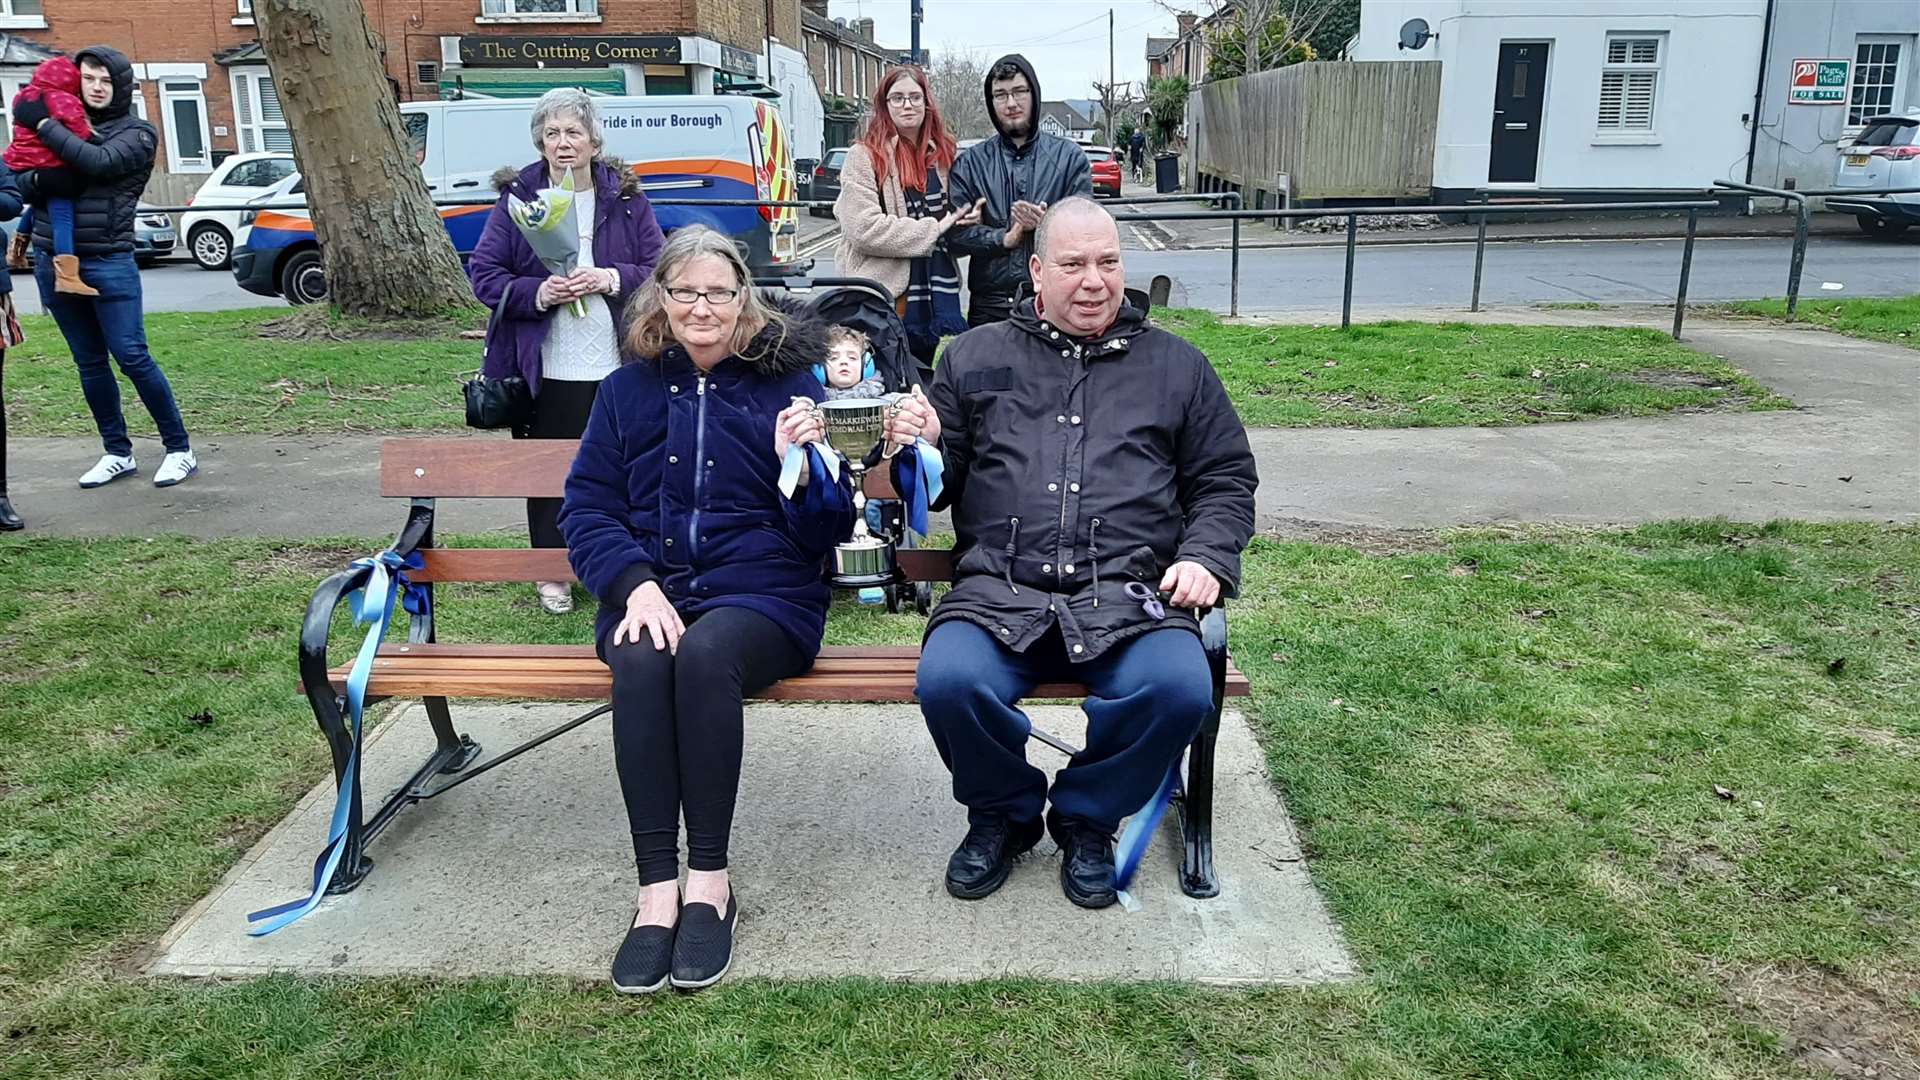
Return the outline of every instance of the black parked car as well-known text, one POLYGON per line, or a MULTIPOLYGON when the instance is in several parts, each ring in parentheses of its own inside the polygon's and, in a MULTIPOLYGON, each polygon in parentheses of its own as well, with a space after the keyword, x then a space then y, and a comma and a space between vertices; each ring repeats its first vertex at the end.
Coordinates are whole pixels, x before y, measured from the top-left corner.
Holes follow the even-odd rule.
MULTIPOLYGON (((814 200, 829 201, 836 200, 840 192, 840 179, 841 171, 848 153, 848 148, 842 147, 828 150, 825 156, 813 170, 809 198, 814 200)), ((816 207, 808 209, 812 216, 830 216, 830 210, 816 207)))

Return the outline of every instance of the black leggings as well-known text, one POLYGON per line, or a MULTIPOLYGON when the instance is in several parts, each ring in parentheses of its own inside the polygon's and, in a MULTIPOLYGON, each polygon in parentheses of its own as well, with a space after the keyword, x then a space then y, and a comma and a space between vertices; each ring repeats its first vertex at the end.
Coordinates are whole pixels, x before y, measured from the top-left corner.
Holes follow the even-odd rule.
POLYGON ((612 645, 610 634, 600 649, 613 677, 613 725, 615 760, 627 808, 641 886, 678 879, 678 828, 684 812, 690 869, 706 871, 725 870, 743 752, 743 697, 804 670, 809 662, 770 618, 743 607, 720 607, 693 618, 675 653, 655 649, 644 629, 640 641, 612 645))
MULTIPOLYGON (((543 380, 539 395, 534 399, 532 419, 524 432, 516 430, 513 434, 517 438, 556 439, 578 439, 584 434, 597 393, 598 382, 543 380)), ((561 548, 567 546, 556 522, 563 500, 556 498, 536 498, 527 500, 527 515, 531 548, 561 548)))

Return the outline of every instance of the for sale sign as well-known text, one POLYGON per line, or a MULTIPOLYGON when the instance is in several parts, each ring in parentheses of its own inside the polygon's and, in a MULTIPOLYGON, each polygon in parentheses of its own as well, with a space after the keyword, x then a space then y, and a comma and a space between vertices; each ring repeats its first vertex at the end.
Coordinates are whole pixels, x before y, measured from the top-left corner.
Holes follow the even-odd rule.
POLYGON ((1850 78, 1851 61, 1847 59, 1794 59, 1792 63, 1792 72, 1789 89, 1788 103, 1810 105, 1845 105, 1850 78))

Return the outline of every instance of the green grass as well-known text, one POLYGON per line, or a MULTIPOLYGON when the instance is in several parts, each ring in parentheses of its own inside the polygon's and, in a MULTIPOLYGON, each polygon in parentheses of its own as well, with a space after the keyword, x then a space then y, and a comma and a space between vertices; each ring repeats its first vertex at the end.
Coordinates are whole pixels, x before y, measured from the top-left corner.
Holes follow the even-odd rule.
MULTIPOLYGON (((1894 343, 1920 350, 1920 295, 1888 299, 1871 299, 1823 300, 1802 298, 1796 312, 1798 322, 1831 330, 1847 335, 1894 343)), ((1726 309, 1734 313, 1785 320, 1785 300, 1761 300, 1728 305, 1726 309)))
POLYGON ((1209 355, 1248 425, 1278 426, 1405 427, 1509 424, 1662 413, 1678 410, 1786 407, 1789 403, 1719 359, 1685 348, 1658 331, 1641 328, 1580 328, 1393 322, 1359 325, 1345 331, 1332 327, 1227 325, 1205 311, 1175 310, 1156 317, 1209 355))
MULTIPOLYGON (((1227 326, 1205 312, 1175 309, 1159 316, 1164 325, 1193 341, 1211 357, 1249 425, 1379 427, 1507 424, 1704 409, 1785 407, 1788 403, 1717 359, 1684 348, 1654 330, 1382 323, 1352 328, 1227 326)), ((285 310, 159 314, 147 317, 152 349, 167 371, 190 431, 207 435, 231 433, 295 434, 382 431, 458 431, 465 424, 459 385, 480 367, 482 345, 444 328, 409 337, 361 338, 349 336, 361 328, 300 313, 304 339, 262 338, 261 324, 289 318, 285 310), (346 340, 310 336, 314 330, 337 330, 346 340)), ((6 400, 10 427, 17 435, 91 435, 93 430, 68 353, 50 319, 24 318, 28 341, 8 354, 6 400)), ((130 388, 122 385, 135 430, 151 428, 130 388)))
MULTIPOLYGON (((308 714, 292 693, 293 625, 315 578, 371 544, 41 539, 0 543, 0 977, 0 1075, 11 1077, 415 1076, 1438 1077, 1795 1078, 1810 1045, 1841 1045, 1886 1065, 1920 1030, 1920 529, 1700 522, 1609 533, 1457 533, 1397 554, 1261 540, 1250 554, 1246 599, 1232 608, 1233 646, 1256 691, 1247 704, 1272 778, 1299 819, 1310 864, 1364 967, 1360 981, 1318 989, 1222 991, 1174 984, 1079 985, 1024 979, 932 987, 859 980, 790 983, 741 980, 700 995, 634 1001, 566 980, 257 979, 205 983, 138 978, 142 951, 328 769, 308 714)), ((444 640, 585 640, 591 615, 539 616, 530 589, 463 587, 442 595, 444 640)), ((916 640, 918 619, 840 608, 829 626, 833 641, 916 640)))
MULTIPOLYGON (((261 325, 290 315, 283 309, 201 313, 153 313, 146 320, 150 346, 168 376, 189 429, 199 436, 232 433, 302 434, 377 431, 455 431, 465 427, 461 384, 481 366, 482 342, 458 338, 449 326, 421 336, 278 339, 261 336, 261 325)), ((27 342, 8 351, 5 389, 10 429, 17 435, 93 435, 94 427, 81 394, 71 356, 50 317, 22 317, 27 342)), ((152 426, 123 376, 123 397, 135 431, 152 426)), ((360 330, 349 321, 317 319, 300 312, 307 333, 331 325, 347 336, 360 330)))

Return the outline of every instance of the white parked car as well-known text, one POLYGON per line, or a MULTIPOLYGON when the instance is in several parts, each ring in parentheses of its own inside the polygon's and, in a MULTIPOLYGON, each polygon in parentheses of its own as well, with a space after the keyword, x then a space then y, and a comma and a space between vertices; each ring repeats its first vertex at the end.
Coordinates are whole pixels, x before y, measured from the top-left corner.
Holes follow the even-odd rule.
POLYGON ((202 269, 223 270, 229 268, 242 206, 295 172, 294 157, 288 153, 247 153, 231 156, 219 165, 187 203, 194 209, 182 215, 180 231, 190 255, 202 269))
POLYGON ((1920 108, 1902 116, 1884 115, 1871 118, 1853 143, 1840 148, 1834 188, 1858 188, 1864 193, 1860 196, 1828 196, 1825 205, 1829 211, 1854 214, 1862 231, 1871 236, 1892 238, 1906 231, 1911 225, 1920 224, 1920 192, 1874 196, 1866 193, 1920 187, 1920 108))

